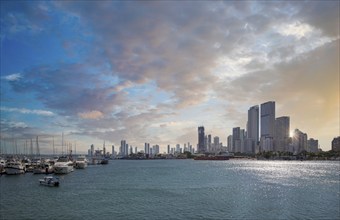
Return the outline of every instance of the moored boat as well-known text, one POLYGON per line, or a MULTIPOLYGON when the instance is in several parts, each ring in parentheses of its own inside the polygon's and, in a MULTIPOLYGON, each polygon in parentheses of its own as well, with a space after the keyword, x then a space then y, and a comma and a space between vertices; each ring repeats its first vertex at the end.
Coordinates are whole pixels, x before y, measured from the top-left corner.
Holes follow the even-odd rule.
POLYGON ((66 156, 61 156, 54 165, 54 173, 57 174, 67 174, 73 171, 73 162, 66 156))
POLYGON ((75 168, 78 169, 83 169, 87 167, 88 163, 88 162, 85 156, 79 156, 76 160, 75 164, 75 168))
POLYGON ((33 169, 33 174, 49 174, 53 173, 54 169, 53 168, 51 164, 50 166, 50 164, 46 162, 47 163, 43 163, 39 166, 33 169))
POLYGON ((6 174, 11 175, 21 174, 25 173, 25 166, 23 166, 21 162, 16 160, 10 160, 12 161, 7 161, 7 162, 4 168, 5 168, 5 170, 6 174))

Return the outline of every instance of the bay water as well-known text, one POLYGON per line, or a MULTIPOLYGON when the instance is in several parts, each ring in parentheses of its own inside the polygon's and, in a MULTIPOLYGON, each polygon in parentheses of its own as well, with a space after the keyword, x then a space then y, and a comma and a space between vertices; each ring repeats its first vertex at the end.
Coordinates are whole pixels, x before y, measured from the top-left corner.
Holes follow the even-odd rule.
POLYGON ((133 219, 304 219, 340 219, 340 166, 339 161, 267 161, 245 160, 213 161, 173 160, 111 160, 108 165, 101 165, 89 166, 83 170, 78 170, 66 175, 60 175, 60 187, 48 187, 39 185, 39 179, 45 175, 36 175, 29 173, 22 175, 10 176, 4 175, 0 177, 0 219, 133 219))

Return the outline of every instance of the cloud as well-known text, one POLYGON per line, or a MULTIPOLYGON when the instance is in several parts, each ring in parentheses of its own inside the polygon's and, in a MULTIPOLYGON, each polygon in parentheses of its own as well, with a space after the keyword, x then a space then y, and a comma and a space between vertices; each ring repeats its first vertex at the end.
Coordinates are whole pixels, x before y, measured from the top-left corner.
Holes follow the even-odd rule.
POLYGON ((291 24, 286 24, 282 25, 278 28, 278 32, 283 35, 286 36, 293 36, 299 39, 300 39, 303 37, 305 37, 313 31, 312 27, 310 25, 301 23, 300 22, 296 22, 291 24))
POLYGON ((14 112, 25 114, 33 114, 43 116, 54 116, 55 114, 53 112, 44 110, 33 110, 22 108, 14 108, 4 107, 0 107, 0 109, 1 111, 14 112))
POLYGON ((146 139, 160 142, 173 141, 179 136, 180 141, 184 141, 185 137, 178 134, 187 133, 192 139, 196 134, 196 127, 190 124, 194 132, 185 130, 184 126, 170 125, 169 120, 180 123, 191 119, 176 119, 184 110, 197 107, 195 114, 202 115, 205 121, 222 123, 217 117, 221 108, 225 110, 224 124, 245 127, 247 107, 270 100, 277 100, 279 114, 290 114, 302 128, 310 126, 321 128, 318 124, 334 115, 336 95, 330 95, 337 91, 336 80, 338 57, 337 53, 339 32, 339 2, 260 2, 256 1, 244 2, 200 2, 196 3, 184 2, 180 5, 175 2, 86 2, 59 1, 50 3, 18 4, 7 3, 2 9, 2 23, 6 34, 17 34, 27 31, 32 34, 35 26, 38 30, 62 30, 68 26, 67 33, 63 37, 65 54, 72 54, 72 62, 64 63, 56 61, 49 64, 26 68, 20 75, 6 79, 16 94, 32 93, 37 102, 76 125, 72 133, 110 140, 128 139, 131 143, 136 144, 146 139), (211 104, 213 110, 208 114, 200 108, 205 104, 211 104), (316 112, 327 112, 314 122, 316 112), (68 36, 70 29, 79 37, 73 38, 68 36), (40 18, 55 19, 59 22, 46 22, 40 18), (211 101, 216 96, 223 101, 218 103, 211 101), (302 110, 307 106, 310 110, 306 113, 302 110), (76 30, 69 27, 81 26, 76 30), (297 116, 303 113, 304 117, 297 116))
POLYGON ((19 73, 14 73, 16 74, 12 74, 2 77, 2 78, 8 81, 16 81, 21 79, 22 77, 23 76, 19 73))
POLYGON ((327 125, 331 122, 339 122, 339 63, 339 40, 335 40, 295 58, 290 61, 276 64, 270 69, 261 71, 251 72, 228 82, 221 82, 220 89, 218 94, 226 100, 233 100, 229 104, 227 117, 239 119, 234 122, 234 125, 245 127, 247 118, 246 114, 247 108, 240 108, 240 106, 258 104, 271 100, 276 100, 277 112, 277 117, 283 115, 291 116, 291 129, 298 128, 308 133, 312 137, 326 138, 321 133, 328 133, 327 138, 336 134, 339 128, 335 129, 327 125))
POLYGON ((84 119, 98 119, 103 117, 103 113, 99 111, 95 110, 95 111, 86 112, 78 113, 78 116, 84 119))

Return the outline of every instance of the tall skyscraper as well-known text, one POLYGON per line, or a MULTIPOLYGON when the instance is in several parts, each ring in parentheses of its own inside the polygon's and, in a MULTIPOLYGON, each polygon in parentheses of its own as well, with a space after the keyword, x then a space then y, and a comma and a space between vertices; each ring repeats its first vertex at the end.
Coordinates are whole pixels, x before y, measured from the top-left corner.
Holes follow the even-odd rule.
POLYGON ((170 145, 168 145, 167 148, 167 154, 170 154, 170 145))
POLYGON ((227 138, 227 143, 228 151, 231 152, 232 152, 232 144, 233 142, 232 135, 229 135, 227 138))
POLYGON ((145 143, 145 154, 150 154, 150 144, 149 143, 145 143))
POLYGON ((275 126, 275 103, 274 101, 270 101, 265 103, 261 104, 261 150, 264 151, 273 151, 274 149, 275 126))
POLYGON ((247 132, 247 138, 249 138, 253 140, 257 143, 259 140, 259 106, 257 105, 253 106, 248 110, 248 115, 247 132))
POLYGON ((261 104, 261 137, 274 137, 275 129, 275 102, 271 101, 269 102, 268 102, 261 104))
POLYGON ((198 128, 198 153, 204 153, 206 152, 205 145, 205 137, 204 128, 205 127, 201 126, 199 127, 198 128))
POLYGON ((94 146, 95 145, 91 144, 91 156, 95 155, 94 154, 94 146))
POLYGON ((120 153, 121 156, 125 156, 126 142, 126 140, 121 140, 120 153))
POLYGON ((275 131, 274 146, 274 150, 277 151, 282 151, 280 152, 288 151, 289 140, 290 124, 290 118, 286 116, 281 116, 283 117, 276 118, 275 123, 275 131))
POLYGON ((115 154, 115 149, 113 148, 115 148, 113 144, 112 147, 112 153, 111 153, 113 157, 115 154))
POLYGON ((212 141, 211 134, 209 134, 208 137, 207 151, 210 152, 212 151, 212 141))
POLYGON ((240 141, 241 143, 240 135, 241 131, 240 133, 240 127, 235 127, 234 129, 233 127, 232 141, 233 139, 232 144, 232 152, 240 152, 240 141))
POLYGON ((213 146, 211 151, 215 153, 220 151, 221 149, 220 148, 220 144, 219 137, 217 136, 215 136, 213 140, 214 140, 213 144, 211 145, 213 146))

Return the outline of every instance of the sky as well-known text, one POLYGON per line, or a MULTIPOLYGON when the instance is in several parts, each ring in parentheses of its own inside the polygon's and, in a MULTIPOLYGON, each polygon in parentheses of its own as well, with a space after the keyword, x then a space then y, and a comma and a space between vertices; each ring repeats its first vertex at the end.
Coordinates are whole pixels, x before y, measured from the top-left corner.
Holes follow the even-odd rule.
POLYGON ((220 137, 220 141, 225 145, 233 127, 246 128, 248 108, 269 101, 276 101, 276 117, 290 116, 290 130, 297 128, 308 134, 308 138, 318 139, 322 150, 331 150, 331 140, 339 134, 339 1, 121 1, 1 1, 1 142, 3 151, 14 152, 14 146, 22 153, 27 142, 39 136, 40 152, 52 152, 53 139, 56 152, 61 153, 62 133, 66 142, 79 152, 86 152, 92 143, 96 148, 102 148, 104 140, 108 152, 113 144, 118 151, 122 139, 142 151, 145 142, 159 144, 164 152, 167 145, 183 144, 189 142, 195 147, 198 141, 197 127, 203 125, 207 134, 220 137))

